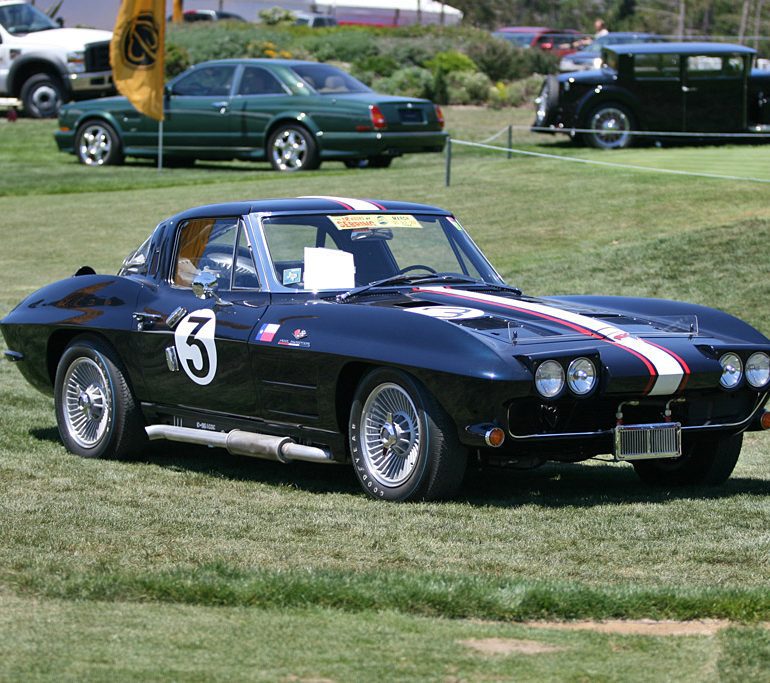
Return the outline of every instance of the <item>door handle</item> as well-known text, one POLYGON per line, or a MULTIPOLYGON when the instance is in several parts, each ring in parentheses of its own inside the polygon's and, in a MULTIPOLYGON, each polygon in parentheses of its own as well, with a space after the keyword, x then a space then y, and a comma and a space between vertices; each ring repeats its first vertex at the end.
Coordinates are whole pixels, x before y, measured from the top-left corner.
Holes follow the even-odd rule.
POLYGON ((215 102, 210 105, 214 108, 217 108, 222 114, 226 113, 229 105, 229 101, 221 101, 219 102, 215 102))
POLYGON ((132 317, 137 326, 137 331, 143 331, 146 327, 151 326, 156 322, 162 319, 162 315, 143 312, 133 312, 132 317))
POLYGON ((682 86, 682 91, 686 93, 689 92, 697 92, 698 89, 694 87, 682 86))

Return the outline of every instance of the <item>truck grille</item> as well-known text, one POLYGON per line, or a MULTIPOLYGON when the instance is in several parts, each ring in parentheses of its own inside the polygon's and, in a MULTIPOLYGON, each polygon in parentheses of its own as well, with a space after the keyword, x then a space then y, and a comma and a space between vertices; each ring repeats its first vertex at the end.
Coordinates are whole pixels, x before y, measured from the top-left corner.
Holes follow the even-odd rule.
POLYGON ((677 423, 661 423, 657 424, 623 425, 615 427, 615 459, 625 461, 665 458, 675 458, 681 456, 681 425, 677 423))
POLYGON ((110 55, 109 53, 110 45, 109 41, 88 44, 85 49, 85 69, 88 73, 108 71, 111 69, 110 62, 110 55))

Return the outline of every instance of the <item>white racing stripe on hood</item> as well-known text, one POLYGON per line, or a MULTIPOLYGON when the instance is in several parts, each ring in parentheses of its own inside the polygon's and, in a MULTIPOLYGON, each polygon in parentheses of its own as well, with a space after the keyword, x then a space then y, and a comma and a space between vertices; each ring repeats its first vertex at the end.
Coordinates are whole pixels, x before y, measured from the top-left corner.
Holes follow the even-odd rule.
POLYGON ((306 198, 323 199, 343 203, 349 205, 353 210, 362 211, 381 211, 383 207, 380 206, 371 202, 359 199, 333 196, 303 196, 299 198, 306 198))
POLYGON ((486 302, 540 315, 583 329, 600 337, 605 341, 615 344, 646 360, 649 369, 657 375, 655 382, 648 395, 670 395, 676 392, 684 377, 686 369, 682 365, 671 353, 638 337, 633 336, 621 329, 592 318, 547 305, 475 292, 437 287, 421 287, 416 291, 445 295, 471 301, 486 302))

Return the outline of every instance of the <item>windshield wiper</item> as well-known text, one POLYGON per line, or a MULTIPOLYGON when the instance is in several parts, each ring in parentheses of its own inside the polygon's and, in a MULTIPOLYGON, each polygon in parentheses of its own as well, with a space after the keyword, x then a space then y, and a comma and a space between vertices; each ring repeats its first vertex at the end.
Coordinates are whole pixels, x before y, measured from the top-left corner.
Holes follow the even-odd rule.
POLYGON ((425 277, 424 275, 412 275, 399 273, 352 289, 335 297, 336 301, 341 303, 351 298, 359 295, 371 289, 382 286, 403 284, 410 283, 425 277))

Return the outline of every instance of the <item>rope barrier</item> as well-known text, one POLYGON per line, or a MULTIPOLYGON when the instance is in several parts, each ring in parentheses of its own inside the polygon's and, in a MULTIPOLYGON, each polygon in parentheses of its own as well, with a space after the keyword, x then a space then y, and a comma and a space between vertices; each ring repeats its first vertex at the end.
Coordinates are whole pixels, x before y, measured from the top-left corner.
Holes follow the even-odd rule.
MULTIPOLYGON (((770 138, 770 127, 766 130, 762 129, 755 132, 731 133, 723 132, 712 133, 700 132, 652 131, 630 130, 607 131, 613 134, 628 134, 634 136, 698 138, 713 138, 717 139, 728 138, 742 138, 746 139, 763 138, 770 138)), ((477 142, 484 145, 500 137, 510 129, 515 131, 552 133, 556 134, 560 133, 569 135, 581 133, 595 134, 601 132, 594 129, 578 128, 564 128, 529 126, 517 124, 511 124, 489 137, 477 142)))
POLYGON ((457 145, 480 148, 525 156, 607 167, 616 168, 627 170, 653 172, 675 175, 724 180, 732 180, 756 182, 763 184, 770 184, 770 179, 752 177, 715 174, 648 167, 635 165, 565 156, 490 145, 482 143, 459 140, 449 138, 447 145, 445 185, 450 186, 451 171, 452 146, 457 145))

